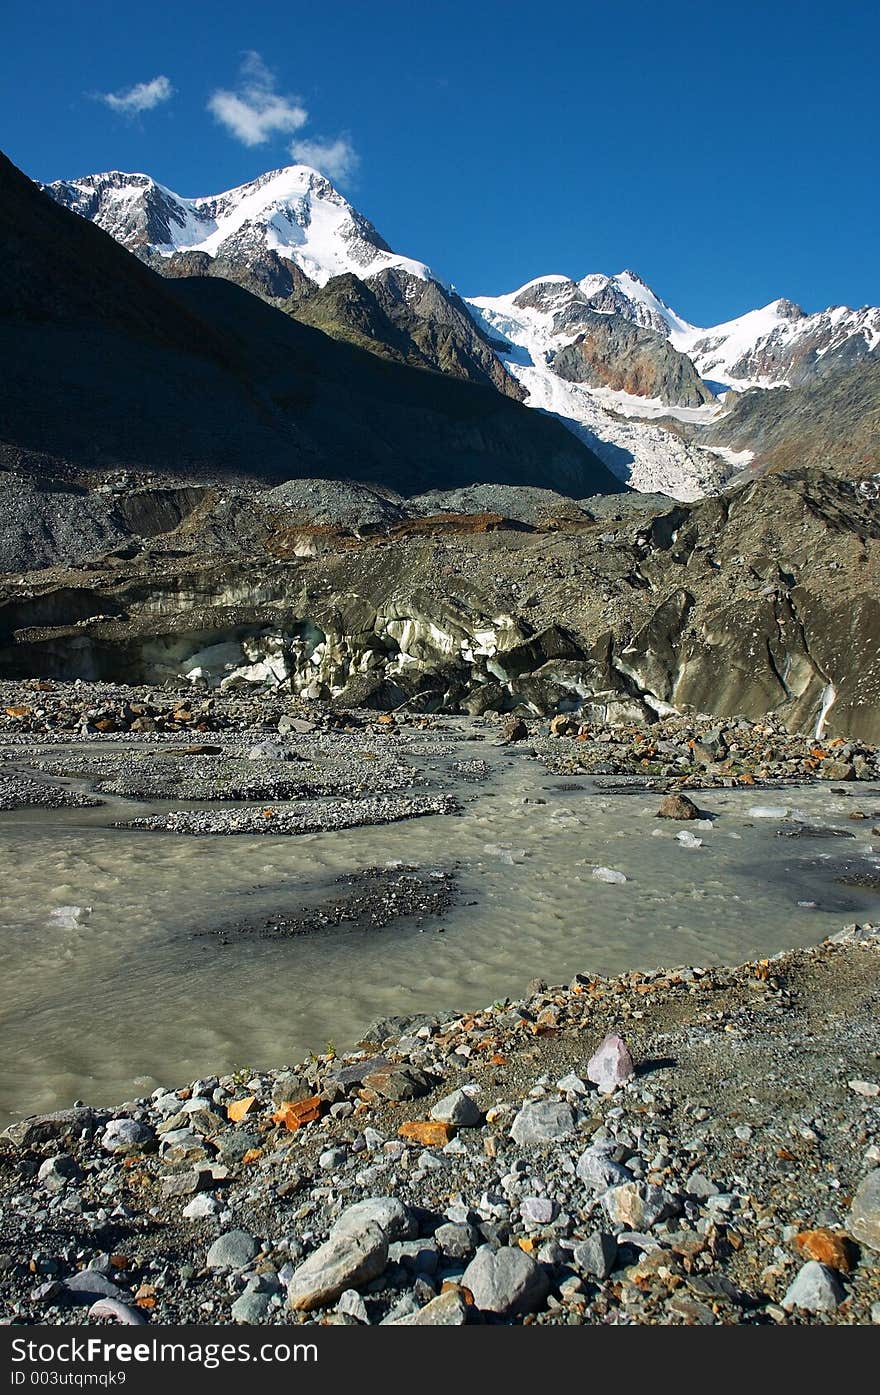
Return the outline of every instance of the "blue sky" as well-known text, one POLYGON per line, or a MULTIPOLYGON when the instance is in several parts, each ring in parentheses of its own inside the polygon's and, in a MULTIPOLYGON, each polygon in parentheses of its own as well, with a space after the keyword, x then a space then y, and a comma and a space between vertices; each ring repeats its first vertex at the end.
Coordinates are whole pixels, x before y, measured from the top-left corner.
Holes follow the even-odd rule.
POLYGON ((542 273, 635 270, 692 322, 710 324, 785 294, 812 310, 833 303, 877 303, 879 194, 876 105, 880 7, 865 0, 743 0, 725 9, 684 0, 590 0, 554 6, 510 0, 305 4, 190 3, 171 7, 68 0, 6 1, 0 59, 0 146, 32 177, 48 180, 112 168, 146 171, 185 196, 217 192, 298 157, 331 165, 340 186, 396 250, 425 260, 467 294, 498 294, 542 273))

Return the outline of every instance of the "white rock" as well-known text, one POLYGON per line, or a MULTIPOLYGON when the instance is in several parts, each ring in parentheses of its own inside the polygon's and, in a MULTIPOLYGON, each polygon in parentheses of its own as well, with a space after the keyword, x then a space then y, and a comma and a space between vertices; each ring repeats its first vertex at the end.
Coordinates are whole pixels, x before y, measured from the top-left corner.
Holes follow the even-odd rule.
POLYGON ((207 1193, 198 1193, 184 1208, 182 1214, 185 1219, 198 1220, 218 1215, 222 1209, 221 1203, 213 1196, 207 1193))
POLYGON ((608 884, 624 884, 627 880, 625 874, 620 871, 604 866, 595 866, 592 871, 592 877, 597 881, 608 884))
POLYGON ((834 1270, 819 1262, 813 1260, 804 1264, 789 1287, 782 1301, 782 1307, 788 1311, 797 1308, 811 1312, 833 1312, 846 1297, 844 1288, 834 1270))
POLYGON ((597 1085, 600 1093, 609 1094, 619 1085, 623 1084, 634 1075, 634 1064, 630 1053, 622 1038, 616 1034, 610 1034, 591 1058, 587 1067, 587 1078, 597 1085))
POLYGON ((690 849, 696 849, 703 846, 703 839, 694 836, 689 830, 682 830, 675 836, 679 844, 690 849))

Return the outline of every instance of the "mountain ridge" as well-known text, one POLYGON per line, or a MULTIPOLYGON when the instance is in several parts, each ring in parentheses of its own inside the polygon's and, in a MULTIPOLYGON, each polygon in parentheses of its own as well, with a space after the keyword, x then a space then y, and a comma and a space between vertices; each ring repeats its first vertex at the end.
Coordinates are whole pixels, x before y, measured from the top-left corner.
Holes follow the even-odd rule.
POLYGON ((116 471, 277 480, 306 475, 347 476, 389 484, 406 494, 485 480, 545 485, 549 473, 560 486, 584 493, 613 492, 621 486, 560 424, 532 414, 493 389, 391 362, 325 336, 221 278, 160 278, 108 234, 49 198, 7 160, 0 156, 0 343, 6 370, 0 382, 0 465, 19 470, 64 469, 94 479, 116 471))

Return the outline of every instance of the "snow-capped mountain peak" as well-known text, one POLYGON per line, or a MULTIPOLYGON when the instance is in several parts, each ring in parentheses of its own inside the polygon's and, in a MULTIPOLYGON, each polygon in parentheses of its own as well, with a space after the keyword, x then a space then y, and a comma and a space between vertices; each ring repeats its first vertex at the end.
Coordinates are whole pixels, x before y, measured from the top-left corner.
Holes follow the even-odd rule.
POLYGON ((393 266, 424 280, 439 280, 423 262, 395 254, 373 226, 340 194, 326 177, 310 166, 298 164, 268 172, 243 185, 215 195, 184 198, 147 176, 114 171, 47 185, 46 190, 59 202, 102 227, 132 251, 167 257, 183 252, 201 252, 216 258, 232 247, 240 248, 243 237, 250 245, 260 245, 297 265, 313 281, 323 286, 331 277, 351 272, 363 278, 393 266))

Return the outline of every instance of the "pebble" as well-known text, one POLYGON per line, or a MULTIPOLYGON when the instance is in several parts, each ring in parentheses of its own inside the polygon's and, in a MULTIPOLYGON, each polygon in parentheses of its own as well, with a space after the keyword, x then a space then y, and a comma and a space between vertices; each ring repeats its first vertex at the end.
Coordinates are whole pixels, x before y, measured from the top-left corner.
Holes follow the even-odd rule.
POLYGON ((271 1304, 271 1294, 248 1288, 234 1301, 231 1307, 231 1315, 234 1321, 238 1323, 252 1325, 259 1324, 265 1320, 271 1304))
POLYGON ((603 1207, 611 1223, 633 1231, 650 1230, 655 1223, 667 1216, 675 1214, 680 1208, 675 1198, 663 1189, 649 1184, 637 1182, 629 1182, 609 1188, 601 1198, 603 1207))
POLYGON ((614 1269, 617 1257, 618 1243, 614 1236, 602 1231, 596 1231, 585 1240, 575 1245, 572 1256, 575 1267, 584 1274, 602 1281, 608 1277, 614 1269))
POLYGON ((182 1215, 188 1220, 199 1220, 215 1216, 221 1213, 223 1208, 220 1202, 213 1196, 206 1193, 199 1193, 183 1208, 182 1215))

